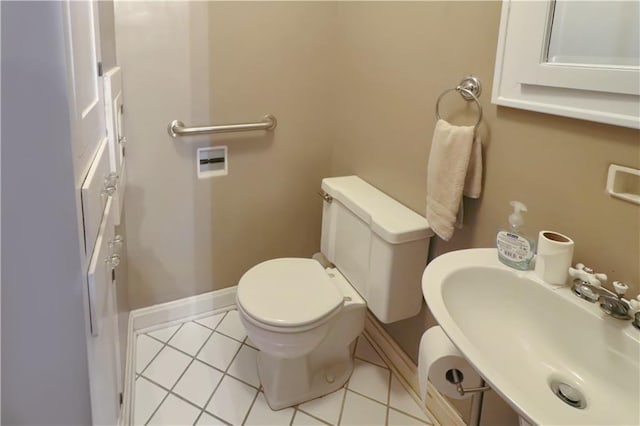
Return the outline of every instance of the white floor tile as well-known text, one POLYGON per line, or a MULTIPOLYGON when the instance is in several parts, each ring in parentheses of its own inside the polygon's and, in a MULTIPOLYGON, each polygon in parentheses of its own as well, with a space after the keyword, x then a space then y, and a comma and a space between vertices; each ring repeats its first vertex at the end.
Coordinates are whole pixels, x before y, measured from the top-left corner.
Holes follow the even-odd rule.
POLYGON ((219 332, 242 342, 246 336, 246 332, 244 327, 241 322, 238 311, 236 310, 230 310, 226 315, 216 329, 219 332))
POLYGON ((421 421, 415 418, 409 416, 394 409, 390 409, 389 412, 388 426, 402 426, 421 425, 425 425, 429 423, 421 421))
POLYGON ((260 392, 247 418, 245 425, 252 425, 259 426, 263 425, 276 426, 288 426, 290 423, 294 412, 294 408, 287 408, 276 411, 271 410, 262 392, 260 392))
POLYGON ((201 325, 191 322, 187 322, 177 331, 169 341, 168 344, 189 354, 195 356, 199 350, 212 333, 211 330, 201 325))
POLYGON ((257 390, 229 376, 225 376, 206 408, 209 412, 234 425, 241 425, 257 393, 257 390))
POLYGON ((149 335, 164 342, 167 342, 179 328, 180 328, 181 324, 178 324, 164 328, 159 329, 152 332, 146 333, 149 335))
POLYGON ((387 409, 385 405, 380 404, 364 397, 348 391, 346 397, 340 425, 364 425, 368 426, 377 425, 384 425, 386 420, 386 413, 387 409))
POLYGON ((237 311, 233 310, 136 336, 136 373, 144 373, 135 380, 135 404, 133 416, 135 424, 168 425, 196 424, 203 425, 241 424, 246 417, 246 425, 338 425, 384 425, 386 421, 391 426, 432 424, 430 419, 396 377, 392 375, 386 364, 363 334, 359 337, 355 350, 355 369, 346 387, 328 395, 299 405, 297 410, 292 408, 276 411, 270 409, 262 392, 248 385, 260 387, 256 364, 257 352, 255 346, 247 337, 237 311), (194 355, 199 354, 196 361, 179 351, 194 355), (175 395, 169 394, 161 387, 172 388, 175 395), (197 406, 202 407, 206 404, 206 411, 201 414, 197 406), (160 340, 178 348, 164 347, 160 340), (385 407, 388 400, 390 408, 385 407), (228 377, 221 371, 227 371, 228 377))
POLYGON ((388 368, 386 364, 380 356, 375 350, 371 344, 365 336, 361 335, 358 339, 355 354, 356 357, 383 367, 388 368))
POLYGON ((195 360, 189 367, 185 373, 178 382, 173 390, 176 393, 200 407, 204 407, 209 398, 222 378, 223 373, 197 360, 195 360))
POLYGON ((215 332, 214 333, 204 346, 198 355, 197 358, 223 371, 225 371, 235 356, 241 344, 240 342, 215 332))
POLYGON ((389 370, 367 362, 356 359, 354 370, 348 384, 348 388, 385 404, 387 403, 388 392, 389 388, 390 372, 389 370))
POLYGON ((210 316, 201 318, 194 321, 209 328, 213 330, 217 327, 220 322, 225 315, 225 313, 222 313, 210 316))
POLYGON ((428 417, 394 375, 391 377, 390 400, 389 405, 403 412, 419 418, 425 421, 428 421, 428 417))
POLYGON ((338 424, 340 414, 344 397, 345 389, 343 388, 325 396, 300 404, 298 408, 303 411, 334 425, 338 424))
POLYGON ((225 426, 228 425, 224 422, 208 414, 203 412, 201 416, 196 423, 197 426, 216 426, 221 425, 225 426))
POLYGON ((163 344, 143 334, 138 336, 137 335, 136 344, 136 361, 135 359, 136 373, 141 373, 155 355, 159 352, 163 345, 163 344))
POLYGON ((295 417, 293 421, 292 426, 325 426, 326 424, 300 411, 296 411, 295 417))
POLYGON ((256 387, 260 387, 260 382, 257 370, 257 355, 258 351, 246 345, 242 345, 237 355, 234 359, 227 372, 227 373, 256 387))
POLYGON ((149 421, 148 425, 165 425, 169 426, 184 425, 192 425, 200 413, 200 410, 184 401, 178 398, 173 395, 169 395, 149 421))
POLYGON ((192 358, 170 347, 166 346, 151 363, 144 372, 143 376, 148 378, 157 383, 169 389, 174 385, 182 373, 186 369, 192 358))
POLYGON ((144 425, 166 395, 168 393, 163 389, 150 382, 142 377, 135 380, 134 416, 134 425, 144 425))

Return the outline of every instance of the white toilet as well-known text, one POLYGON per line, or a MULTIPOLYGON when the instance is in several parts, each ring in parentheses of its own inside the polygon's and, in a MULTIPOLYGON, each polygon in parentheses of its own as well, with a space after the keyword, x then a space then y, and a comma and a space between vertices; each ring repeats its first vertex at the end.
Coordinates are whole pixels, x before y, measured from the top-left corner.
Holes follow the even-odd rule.
POLYGON ((425 218, 402 205, 356 176, 323 178, 322 187, 324 197, 321 252, 336 267, 324 268, 317 260, 302 258, 281 258, 262 262, 245 273, 238 284, 236 301, 241 320, 251 341, 258 347, 258 373, 269 405, 275 410, 294 405, 330 393, 344 385, 353 370, 353 348, 355 340, 363 330, 367 306, 381 322, 388 323, 411 317, 418 313, 422 303, 421 276, 427 261, 429 238, 433 235, 425 218))

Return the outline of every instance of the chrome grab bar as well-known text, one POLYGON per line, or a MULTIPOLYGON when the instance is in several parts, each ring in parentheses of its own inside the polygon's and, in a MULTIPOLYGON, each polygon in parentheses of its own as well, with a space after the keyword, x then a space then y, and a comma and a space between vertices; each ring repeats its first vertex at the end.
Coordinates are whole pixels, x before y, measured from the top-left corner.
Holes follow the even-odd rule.
POLYGON ((174 138, 182 136, 200 135, 207 134, 248 131, 263 130, 273 130, 277 125, 277 119, 272 115, 267 113, 260 122, 218 125, 195 127, 186 127, 183 122, 176 120, 172 121, 168 127, 168 134, 174 138))

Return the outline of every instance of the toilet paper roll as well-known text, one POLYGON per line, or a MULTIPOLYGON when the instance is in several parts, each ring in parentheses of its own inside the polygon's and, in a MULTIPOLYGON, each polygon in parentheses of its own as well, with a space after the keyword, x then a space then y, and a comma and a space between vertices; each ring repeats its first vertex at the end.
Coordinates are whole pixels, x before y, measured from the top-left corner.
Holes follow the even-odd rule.
POLYGON ((540 231, 538 240, 535 272, 538 277, 547 283, 560 285, 566 283, 568 276, 568 270, 572 263, 573 252, 574 248, 574 242, 568 237, 559 233, 551 231, 540 231))
POLYGON ((456 385, 448 381, 446 375, 449 370, 456 369, 462 372, 463 377, 462 384, 464 388, 481 387, 482 378, 471 366, 461 353, 446 335, 440 326, 432 326, 422 336, 419 348, 419 359, 418 366, 420 387, 422 400, 426 400, 427 377, 439 392, 454 399, 469 399, 473 394, 460 395, 456 389, 456 385))

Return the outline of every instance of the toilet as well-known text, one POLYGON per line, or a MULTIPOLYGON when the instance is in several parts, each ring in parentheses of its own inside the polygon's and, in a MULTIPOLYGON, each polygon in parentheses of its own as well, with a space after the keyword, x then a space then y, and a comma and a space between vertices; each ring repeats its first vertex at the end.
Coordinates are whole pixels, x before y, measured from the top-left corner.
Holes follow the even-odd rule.
POLYGON ((433 234, 425 218, 404 206, 356 176, 324 178, 321 185, 323 201, 321 252, 331 265, 325 268, 318 260, 305 258, 281 258, 265 261, 251 268, 242 276, 237 287, 236 306, 249 338, 258 349, 257 366, 260 379, 268 404, 275 410, 291 406, 331 393, 344 385, 352 373, 355 339, 363 332, 367 307, 382 323, 390 323, 417 315, 422 305, 421 276, 426 264, 430 238, 433 234))

